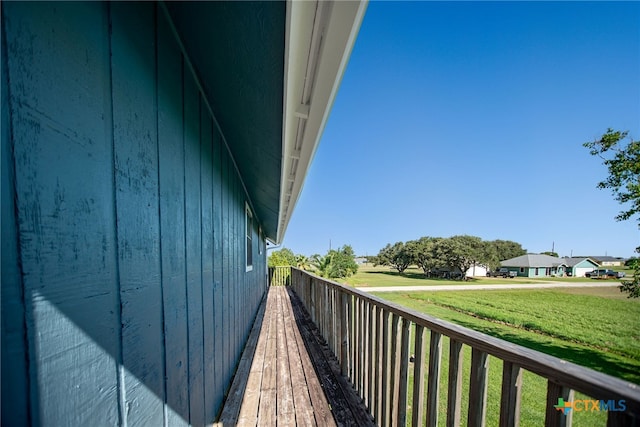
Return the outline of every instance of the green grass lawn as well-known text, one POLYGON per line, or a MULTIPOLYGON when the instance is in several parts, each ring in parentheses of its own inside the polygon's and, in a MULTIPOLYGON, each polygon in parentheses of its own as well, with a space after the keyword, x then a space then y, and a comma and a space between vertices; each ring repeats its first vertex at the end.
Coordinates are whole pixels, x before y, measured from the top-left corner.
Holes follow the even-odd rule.
POLYGON ((617 288, 597 288, 595 294, 593 288, 566 289, 485 291, 467 291, 380 293, 380 297, 427 314, 579 364, 636 383, 640 385, 640 301, 620 298, 617 288))
MULTIPOLYGON (((513 342, 640 385, 640 300, 630 300, 616 288, 575 288, 566 289, 412 292, 391 292, 376 294, 380 297, 419 311, 508 341, 513 342)), ((358 286, 386 286, 438 284, 455 284, 460 282, 421 278, 421 270, 413 269, 401 276, 385 268, 369 268, 362 270, 347 283, 358 286)), ((521 426, 543 425, 546 393, 546 380, 532 373, 524 371, 521 416, 521 426)), ((498 425, 502 366, 501 360, 490 357, 487 408, 487 425, 498 425)), ((444 425, 446 414, 446 403, 448 352, 448 338, 443 340, 443 360, 441 376, 439 425, 444 425)), ((588 426, 606 425, 606 414, 598 412, 575 412, 573 425, 588 426)), ((470 348, 465 348, 462 418, 466 423, 467 399, 470 365, 470 348)), ((470 283, 518 283, 517 279, 479 279, 470 283)), ((534 283, 538 280, 523 279, 519 283, 534 283)), ((574 399, 591 398, 577 395, 574 399)))

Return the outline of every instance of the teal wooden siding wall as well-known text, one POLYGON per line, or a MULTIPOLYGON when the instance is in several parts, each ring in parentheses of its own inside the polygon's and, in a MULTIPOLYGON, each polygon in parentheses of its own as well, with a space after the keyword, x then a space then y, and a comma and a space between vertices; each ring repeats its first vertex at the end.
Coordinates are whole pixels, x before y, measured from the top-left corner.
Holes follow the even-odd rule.
POLYGON ((259 254, 258 222, 254 216, 254 269, 245 272, 245 193, 239 176, 162 10, 155 3, 43 2, 3 2, 2 11, 2 425, 204 425, 215 421, 266 286, 266 253, 259 254))

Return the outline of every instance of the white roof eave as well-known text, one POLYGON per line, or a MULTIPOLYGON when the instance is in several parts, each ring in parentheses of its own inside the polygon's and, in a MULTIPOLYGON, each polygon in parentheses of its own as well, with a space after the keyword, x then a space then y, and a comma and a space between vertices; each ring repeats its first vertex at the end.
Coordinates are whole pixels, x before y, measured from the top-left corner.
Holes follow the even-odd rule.
POLYGON ((307 172, 320 140, 358 33, 367 5, 367 1, 287 1, 285 54, 283 125, 283 142, 279 212, 276 244, 281 242, 302 189, 307 172))

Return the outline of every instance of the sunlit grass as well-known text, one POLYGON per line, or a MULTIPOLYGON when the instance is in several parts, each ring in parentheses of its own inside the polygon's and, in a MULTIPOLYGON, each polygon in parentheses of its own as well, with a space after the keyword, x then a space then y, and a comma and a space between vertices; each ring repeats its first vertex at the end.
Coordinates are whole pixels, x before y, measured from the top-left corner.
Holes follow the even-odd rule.
MULTIPOLYGON (((570 289, 544 290, 414 292, 380 293, 380 297, 430 315, 573 362, 640 385, 640 356, 639 337, 640 301, 627 299, 615 288, 572 288, 570 289)), ((520 416, 520 426, 544 425, 547 380, 533 373, 524 370, 520 416)), ((498 425, 499 419, 503 361, 489 356, 486 425, 498 425)), ((446 417, 449 355, 449 339, 443 336, 439 399, 439 425, 445 425, 446 417)), ((471 349, 463 345, 463 360, 462 423, 466 425, 470 375, 471 349)), ((573 412, 574 425, 587 426, 606 426, 606 412, 573 412)), ((410 365, 409 407, 412 403, 413 364, 410 365)), ((576 393, 573 399, 596 399, 576 393)), ((415 353, 413 346, 414 332, 412 327, 411 354, 415 353)), ((408 411, 408 425, 411 421, 411 407, 408 411)), ((425 339, 428 344, 429 338, 428 332, 425 339)))

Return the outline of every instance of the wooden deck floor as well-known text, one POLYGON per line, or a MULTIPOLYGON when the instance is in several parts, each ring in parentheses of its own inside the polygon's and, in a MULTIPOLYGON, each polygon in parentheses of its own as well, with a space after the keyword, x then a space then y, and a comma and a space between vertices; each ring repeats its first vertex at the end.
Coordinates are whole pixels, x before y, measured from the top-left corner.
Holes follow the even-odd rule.
POLYGON ((262 426, 297 426, 374 425, 362 403, 347 380, 341 375, 337 362, 322 341, 299 301, 289 287, 271 286, 265 301, 262 305, 241 360, 232 386, 219 421, 221 425, 262 426))

